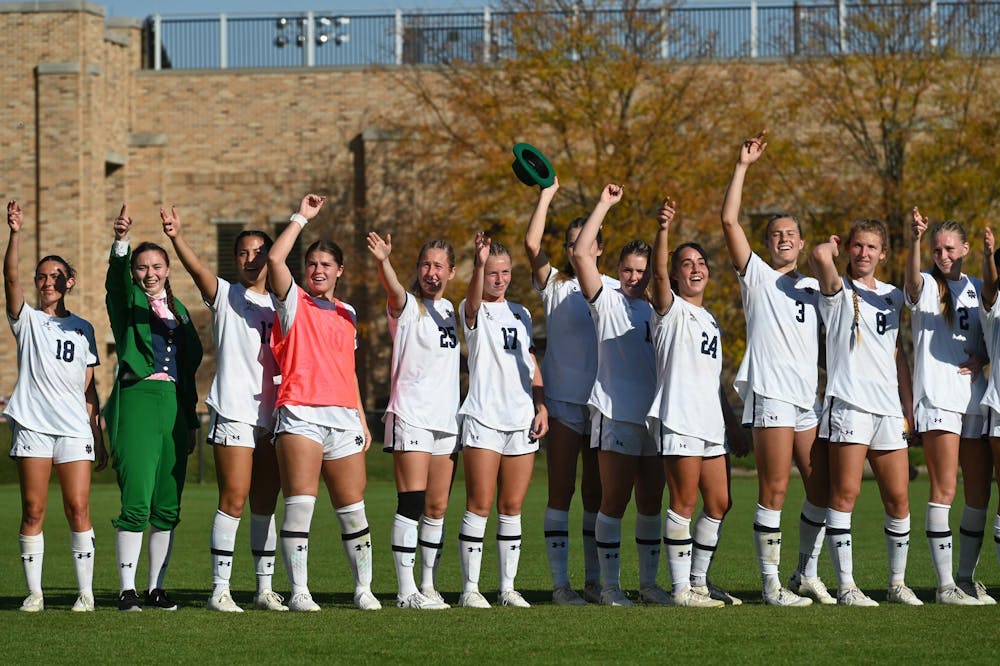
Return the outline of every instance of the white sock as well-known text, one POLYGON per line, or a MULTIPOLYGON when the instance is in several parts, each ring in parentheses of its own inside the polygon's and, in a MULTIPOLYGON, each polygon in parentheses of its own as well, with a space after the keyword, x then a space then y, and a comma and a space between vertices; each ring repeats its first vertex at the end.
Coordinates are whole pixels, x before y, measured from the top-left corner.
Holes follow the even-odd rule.
POLYGON ((372 546, 369 527, 365 511, 365 504, 363 500, 356 503, 336 509, 337 516, 341 527, 341 536, 344 549, 348 559, 355 582, 355 592, 370 591, 372 579, 372 546))
POLYGON ((280 532, 281 550, 291 589, 291 596, 301 593, 308 593, 308 546, 310 525, 317 497, 306 495, 298 495, 285 498, 285 510, 280 532))
POLYGON ((893 518, 886 514, 884 523, 888 555, 889 571, 889 586, 904 585, 910 537, 910 516, 908 515, 904 518, 893 518))
POLYGON ((658 574, 661 549, 662 525, 659 515, 645 515, 637 513, 635 525, 635 537, 637 548, 639 564, 639 573, 640 587, 656 585, 658 574))
POLYGON ((569 533, 569 512, 546 507, 544 517, 544 533, 548 560, 554 588, 570 586, 570 581, 568 571, 569 533))
POLYGON ((827 512, 826 527, 826 538, 831 557, 838 580, 838 586, 840 590, 856 586, 853 576, 853 555, 851 531, 851 512, 842 512, 829 508, 827 512))
POLYGON ((781 511, 768 509, 757 503, 753 528, 757 556, 761 574, 762 586, 765 591, 774 591, 780 588, 779 571, 782 535, 780 525, 781 511))
POLYGON ((499 583, 499 591, 502 592, 514 589, 514 581, 517 574, 522 542, 521 515, 512 515, 498 514, 497 540, 499 583))
POLYGON ((78 586, 79 593, 88 593, 92 595, 93 591, 92 587, 94 566, 95 548, 95 535, 92 528, 84 532, 71 532, 71 549, 78 586))
POLYGON ((169 564, 173 546, 174 530, 161 530, 150 525, 150 530, 148 542, 148 562, 149 566, 148 579, 149 585, 147 590, 163 589, 166 570, 169 564))
POLYGON ((444 518, 430 518, 422 516, 419 528, 419 543, 421 558, 421 590, 435 589, 435 574, 443 552, 444 530, 444 518))
POLYGON ((116 533, 116 554, 119 567, 120 587, 120 593, 129 590, 136 590, 135 580, 138 561, 142 545, 143 533, 118 529, 116 533))
POLYGON ((413 568, 415 564, 418 536, 418 522, 397 513, 394 517, 391 530, 391 546, 393 559, 398 582, 398 598, 406 599, 418 591, 414 578, 413 568))
POLYGON ((592 512, 584 511, 582 516, 583 520, 582 525, 582 539, 584 556, 585 576, 585 582, 600 583, 600 560, 597 549, 596 542, 596 528, 597 512, 592 512))
POLYGON ((256 574, 258 592, 272 589, 272 578, 274 569, 277 541, 274 514, 264 515, 251 513, 250 530, 250 542, 256 574))
POLYGON ((960 526, 959 549, 959 562, 957 574, 957 578, 961 580, 972 580, 978 563, 983 542, 987 515, 987 509, 967 506, 963 510, 960 526))
POLYGON ((478 583, 480 574, 483 548, 483 543, 487 521, 487 517, 466 511, 463 518, 458 539, 459 543, 461 568, 463 577, 463 592, 469 592, 478 591, 478 583))
POLYGON ((667 548, 667 558, 672 587, 675 593, 680 592, 690 587, 691 558, 693 540, 690 533, 690 518, 683 517, 668 509, 664 525, 664 542, 667 548))
POLYGON ((237 531, 239 526, 240 520, 217 509, 213 522, 210 540, 213 582, 214 587, 213 595, 218 595, 229 590, 237 531))
POLYGON ((612 517, 599 512, 597 516, 595 530, 595 541, 600 563, 601 579, 605 588, 620 585, 620 559, 621 519, 612 517))
POLYGON ((939 589, 953 585, 952 564, 953 537, 949 524, 949 516, 950 506, 929 502, 927 506, 925 528, 932 561, 937 577, 939 589))
POLYGON ((43 532, 32 536, 19 535, 20 550, 24 574, 29 594, 42 594, 41 582, 44 548, 44 539, 43 532))
POLYGON ((708 571, 715 554, 720 537, 721 521, 710 517, 702 511, 694 526, 693 535, 693 544, 691 570, 691 584, 695 586, 707 585, 708 571))
POLYGON ((827 507, 818 507, 805 500, 801 509, 799 531, 799 558, 797 570, 802 577, 813 578, 818 576, 818 560, 824 540, 826 524, 827 507))

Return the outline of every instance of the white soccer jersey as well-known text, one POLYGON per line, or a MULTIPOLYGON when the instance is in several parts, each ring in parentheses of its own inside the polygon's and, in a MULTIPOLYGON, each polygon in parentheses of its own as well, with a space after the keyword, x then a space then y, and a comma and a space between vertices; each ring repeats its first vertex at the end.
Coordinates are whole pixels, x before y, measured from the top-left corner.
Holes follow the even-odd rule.
POLYGON ((535 368, 531 358, 532 330, 530 315, 523 306, 512 302, 482 303, 477 318, 475 328, 469 328, 465 318, 465 300, 458 306, 468 348, 469 380, 468 393, 458 413, 468 416, 493 429, 503 431, 525 430, 530 428, 534 417, 534 406, 531 389, 535 368))
POLYGON ((393 342, 391 369, 391 394, 386 414, 394 414, 411 426, 452 434, 458 434, 457 412, 459 405, 460 389, 459 370, 461 353, 454 307, 451 301, 423 299, 424 313, 412 293, 407 293, 403 309, 398 318, 388 315, 388 326, 393 342))
MULTIPOLYGON (((597 342, 590 308, 581 290, 577 278, 563 279, 556 269, 552 267, 546 284, 538 290, 541 296, 546 318, 547 347, 541 363, 545 385, 546 398, 581 405, 587 404, 597 371, 597 342)), ((619 281, 602 275, 604 288, 613 290, 619 287, 619 281)))
POLYGON ((632 299, 625 296, 620 289, 603 288, 590 304, 598 341, 598 364, 597 373, 588 404, 608 418, 638 424, 645 424, 656 386, 655 357, 653 347, 651 325, 652 306, 644 299, 632 299))
POLYGON ((828 376, 826 394, 827 398, 837 398, 871 414, 902 417, 902 411, 898 393, 898 379, 895 357, 900 311, 903 304, 903 294, 897 287, 876 280, 875 290, 842 276, 842 289, 833 296, 820 296, 820 311, 827 328, 826 343, 828 376), (854 328, 855 309, 853 295, 857 292, 859 341, 854 328))
POLYGON ((723 444, 725 440, 725 427, 720 398, 722 359, 721 330, 715 317, 706 309, 688 302, 675 294, 671 307, 663 316, 653 313, 653 336, 656 360, 656 387, 653 402, 648 413, 649 428, 659 428, 660 423, 673 432, 699 438, 712 443, 723 444))
POLYGON ((226 419, 249 424, 273 431, 276 390, 274 378, 279 372, 269 344, 275 311, 270 295, 254 293, 241 284, 232 284, 218 277, 215 302, 208 304, 213 316, 213 336, 216 349, 217 370, 205 403, 226 419))
POLYGON ((933 407, 963 414, 978 414, 987 383, 981 372, 973 382, 967 375, 959 374, 958 366, 970 358, 966 350, 985 356, 985 345, 979 312, 980 280, 963 275, 956 281, 946 280, 954 308, 954 320, 950 325, 941 313, 938 284, 930 273, 924 272, 923 287, 918 301, 914 303, 907 302, 912 314, 911 319, 914 343, 914 405, 926 396, 933 407))
POLYGON ((1000 298, 991 307, 987 307, 981 300, 981 291, 979 313, 989 359, 995 359, 989 364, 990 371, 987 388, 981 402, 982 406, 987 407, 1000 411, 1000 298))
POLYGON ((747 345, 734 385, 743 401, 751 400, 753 393, 791 403, 804 409, 811 409, 816 401, 819 340, 819 287, 816 279, 799 275, 794 277, 780 273, 765 263, 756 253, 752 253, 742 276, 738 273, 746 322, 747 345))
POLYGON ((63 317, 50 316, 30 306, 25 301, 17 319, 7 316, 17 344, 18 378, 12 395, 4 413, 27 429, 46 434, 82 438, 92 438, 85 396, 87 369, 99 364, 94 332, 90 323, 73 314, 63 317))

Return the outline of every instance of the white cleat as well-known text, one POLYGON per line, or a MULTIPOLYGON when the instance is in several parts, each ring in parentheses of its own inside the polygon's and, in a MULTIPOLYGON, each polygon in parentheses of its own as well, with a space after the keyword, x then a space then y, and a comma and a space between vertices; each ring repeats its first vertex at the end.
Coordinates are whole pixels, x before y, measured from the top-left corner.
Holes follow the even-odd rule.
POLYGON ((605 585, 601 591, 600 600, 601 605, 617 607, 631 607, 635 605, 625 594, 621 589, 619 585, 605 585))
POLYGON ((419 592, 415 592, 404 599, 397 597, 396 607, 403 609, 428 610, 443 610, 451 607, 447 604, 433 599, 419 592))
POLYGON ((242 613, 243 609, 235 603, 231 595, 230 591, 226 590, 217 594, 213 594, 208 600, 206 606, 208 610, 223 612, 238 613, 242 613))
POLYGON ((602 587, 599 581, 586 581, 583 591, 583 599, 587 602, 593 604, 601 604, 601 595, 602 587))
POLYGON ((658 585, 653 584, 651 585, 641 586, 639 592, 639 601, 644 604, 668 606, 673 605, 671 594, 658 585))
POLYGON ((478 591, 470 591, 461 593, 458 602, 458 606, 468 608, 474 608, 479 609, 490 608, 490 605, 486 598, 478 591))
POLYGON ((675 591, 672 595, 672 605, 682 607, 705 608, 713 608, 724 607, 725 603, 720 600, 712 598, 706 595, 696 594, 692 587, 688 587, 680 591, 675 591))
POLYGON ((446 606, 446 607, 451 608, 445 601, 442 595, 435 589, 431 587, 432 588, 421 588, 420 593, 426 597, 446 606))
POLYGON ((381 610, 382 606, 378 599, 373 594, 369 589, 362 589, 356 591, 354 595, 354 603, 357 609, 367 611, 381 610))
POLYGON ((859 588, 853 586, 845 588, 839 590, 837 600, 838 605, 842 605, 864 607, 878 607, 878 603, 863 593, 859 588))
POLYGON ((73 612, 93 612, 95 609, 95 601, 92 593, 88 592, 81 592, 71 609, 73 612))
POLYGON ((765 605, 785 607, 805 607, 813 605, 812 599, 797 594, 787 588, 779 587, 775 590, 764 590, 762 597, 765 605))
POLYGON ((950 605, 969 605, 976 606, 984 604, 978 598, 968 595, 956 585, 952 585, 938 589, 935 594, 935 601, 937 604, 950 605))
POLYGON ((900 584, 888 588, 886 601, 892 603, 913 606, 922 606, 923 602, 917 597, 913 590, 904 584, 900 584))
POLYGON ((742 601, 738 598, 723 589, 716 586, 709 580, 705 585, 696 586, 692 585, 691 589, 693 593, 711 598, 722 602, 726 605, 734 605, 732 606, 742 605, 742 601))
POLYGON ((309 592, 301 592, 292 596, 288 606, 289 610, 293 612, 316 612, 320 611, 320 606, 314 602, 309 592))
POLYGON ((20 611, 27 612, 39 612, 44 610, 44 596, 40 593, 32 593, 24 599, 19 609, 20 611))
POLYGON ((552 597, 555 605, 566 606, 585 606, 589 604, 574 590, 569 585, 557 587, 553 589, 552 597))
POLYGON ((501 606, 519 608, 529 608, 531 607, 530 603, 526 601, 520 593, 515 590, 514 589, 501 591, 498 595, 498 602, 501 606))
POLYGON ((996 599, 989 595, 986 588, 981 582, 972 580, 956 580, 956 584, 966 595, 974 597, 980 601, 982 605, 996 605, 996 599))
POLYGON ((793 592, 801 596, 807 597, 819 604, 824 605, 833 605, 837 604, 837 600, 831 595, 823 582, 818 576, 808 577, 803 576, 797 571, 792 574, 790 579, 788 588, 793 592))
POLYGON ((289 611, 289 607, 283 604, 284 600, 282 596, 270 589, 262 589, 254 596, 254 608, 257 610, 265 610, 281 612, 289 611))

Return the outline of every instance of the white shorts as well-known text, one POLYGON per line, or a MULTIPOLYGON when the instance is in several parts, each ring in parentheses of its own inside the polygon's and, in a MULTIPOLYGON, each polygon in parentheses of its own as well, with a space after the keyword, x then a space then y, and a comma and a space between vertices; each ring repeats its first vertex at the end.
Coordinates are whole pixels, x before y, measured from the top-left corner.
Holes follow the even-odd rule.
POLYGON ((393 413, 385 413, 385 429, 383 451, 388 452, 422 452, 434 455, 450 455, 460 450, 458 435, 431 430, 410 425, 393 413))
POLYGON ((712 458, 729 453, 726 444, 712 442, 693 436, 681 434, 666 428, 661 421, 655 420, 655 426, 650 430, 660 456, 679 456, 712 458))
POLYGON ((257 440, 271 434, 266 428, 228 419, 218 414, 215 410, 210 410, 210 421, 208 429, 207 443, 211 445, 254 448, 257 440))
POLYGON ((7 419, 12 432, 10 458, 50 458, 54 464, 60 464, 81 461, 95 461, 93 436, 81 438, 42 433, 25 428, 12 419, 7 419))
POLYGON ((984 408, 986 411, 982 432, 982 436, 1000 438, 1000 412, 992 408, 984 408))
POLYGON ((585 435, 589 434, 590 430, 591 418, 589 406, 585 404, 579 404, 555 400, 545 399, 549 420, 555 419, 578 434, 585 435))
POLYGON ((868 445, 871 450, 888 451, 906 449, 905 425, 903 417, 873 414, 857 408, 839 399, 827 399, 820 422, 819 437, 828 439, 832 443, 851 443, 868 445))
POLYGON ((323 461, 334 460, 364 452, 365 438, 362 430, 344 430, 317 424, 297 418, 283 407, 278 409, 275 436, 284 433, 302 436, 316 442, 323 447, 323 461))
POLYGON ((592 417, 591 428, 591 449, 597 449, 603 451, 610 451, 634 457, 646 457, 658 455, 657 447, 645 424, 637 424, 608 418, 596 410, 592 417))
POLYGON ((465 416, 462 421, 462 429, 461 442, 464 447, 492 450, 502 455, 516 456, 538 452, 539 447, 538 441, 529 437, 529 429, 510 431, 499 431, 484 425, 472 417, 465 416))
POLYGON ((936 408, 931 406, 928 399, 924 397, 914 406, 914 418, 916 426, 916 432, 922 433, 937 430, 957 434, 962 438, 979 438, 983 432, 984 420, 982 414, 967 414, 936 408))
POLYGON ((754 428, 793 427, 796 432, 805 431, 816 427, 819 420, 820 404, 817 400, 813 407, 806 409, 789 402, 767 397, 754 392, 745 403, 741 422, 746 426, 754 428))

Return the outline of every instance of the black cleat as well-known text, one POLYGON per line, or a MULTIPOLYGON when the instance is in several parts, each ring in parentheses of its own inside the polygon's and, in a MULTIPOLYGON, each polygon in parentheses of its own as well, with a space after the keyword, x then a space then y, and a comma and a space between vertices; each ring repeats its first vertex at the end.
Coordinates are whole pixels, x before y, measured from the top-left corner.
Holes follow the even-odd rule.
POLYGON ((146 592, 145 601, 147 606, 158 609, 172 611, 178 608, 177 604, 167 596, 165 591, 161 588, 157 588, 146 592))
POLYGON ((139 598, 135 590, 131 589, 132 590, 126 590, 120 593, 118 607, 119 611, 134 612, 142 611, 142 606, 139 598))

